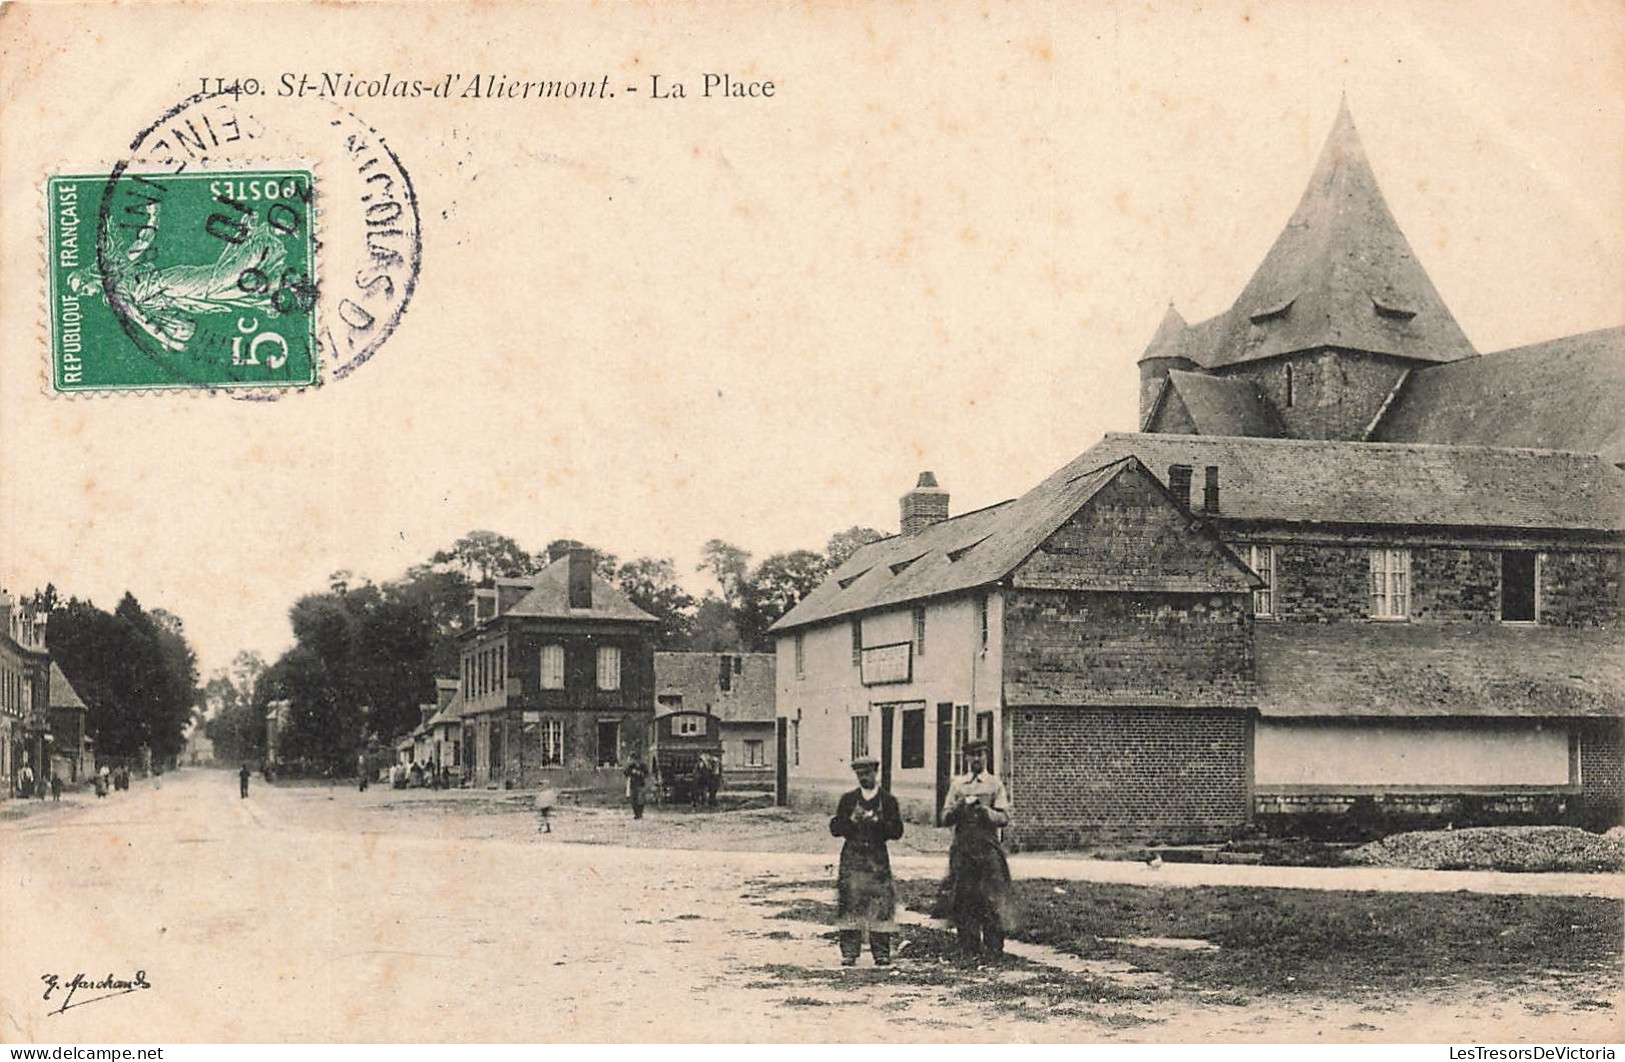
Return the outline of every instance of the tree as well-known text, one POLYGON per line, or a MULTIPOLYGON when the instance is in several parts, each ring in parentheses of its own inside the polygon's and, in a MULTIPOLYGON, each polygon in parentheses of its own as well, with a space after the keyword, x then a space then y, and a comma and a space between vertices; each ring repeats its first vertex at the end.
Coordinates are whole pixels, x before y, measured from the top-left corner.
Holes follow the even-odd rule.
POLYGON ((436 552, 431 559, 431 564, 453 566, 474 582, 484 585, 499 577, 512 577, 532 574, 539 569, 536 560, 513 539, 492 531, 474 530, 460 538, 448 549, 436 552))
POLYGON ((656 634, 656 649, 681 648, 687 646, 693 622, 694 598, 678 584, 675 565, 671 558, 639 557, 621 566, 616 578, 617 585, 633 604, 654 616, 660 622, 656 634))
POLYGON ((735 619, 735 611, 723 599, 713 592, 708 594, 699 602, 694 615, 688 648, 697 652, 739 652, 745 649, 735 619))
POLYGON ((751 553, 721 539, 710 539, 702 548, 703 560, 697 571, 709 571, 717 583, 723 599, 731 607, 738 607, 740 590, 748 576, 751 553))
POLYGON ((772 555, 763 561, 740 588, 740 603, 734 618, 742 640, 749 651, 766 652, 773 648, 768 628, 821 583, 829 572, 828 561, 821 555, 807 549, 772 555))
POLYGON ((619 568, 619 560, 615 554, 595 548, 575 539, 562 538, 551 541, 538 557, 538 567, 557 561, 572 551, 584 549, 590 551, 594 557, 594 570, 599 576, 607 581, 614 582, 619 568))
POLYGON ((214 745, 216 755, 222 762, 257 761, 263 758, 265 733, 263 713, 257 710, 254 701, 256 686, 267 669, 267 664, 259 652, 243 651, 237 654, 229 667, 217 669, 203 686, 204 731, 214 745))
POLYGON ((830 570, 837 568, 862 547, 887 536, 883 533, 872 528, 855 525, 831 536, 827 544, 825 553, 830 570))

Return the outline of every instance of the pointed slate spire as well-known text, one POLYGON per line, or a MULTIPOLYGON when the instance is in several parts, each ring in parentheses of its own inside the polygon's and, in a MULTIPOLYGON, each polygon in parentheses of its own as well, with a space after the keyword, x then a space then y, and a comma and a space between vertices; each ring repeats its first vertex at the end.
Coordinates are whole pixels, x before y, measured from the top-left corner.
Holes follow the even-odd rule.
POLYGON ((1151 340, 1139 360, 1144 361, 1157 358, 1179 358, 1188 360, 1187 345, 1188 324, 1171 301, 1151 340))
POLYGON ((1287 225, 1231 309, 1223 339, 1203 362, 1216 366, 1326 346, 1388 354, 1425 362, 1447 362, 1476 354, 1426 274, 1386 204, 1357 133, 1345 96, 1307 187, 1287 225))

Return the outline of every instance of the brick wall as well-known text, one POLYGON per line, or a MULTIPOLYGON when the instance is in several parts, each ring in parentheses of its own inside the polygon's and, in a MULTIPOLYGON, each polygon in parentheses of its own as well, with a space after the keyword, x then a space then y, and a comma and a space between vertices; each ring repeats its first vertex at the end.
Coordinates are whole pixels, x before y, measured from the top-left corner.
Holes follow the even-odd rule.
POLYGON ((1254 657, 1250 595, 1236 594, 1143 594, 1022 590, 1011 590, 1005 614, 1004 678, 1007 704, 1250 704, 1253 697, 1254 657))
POLYGON ((1247 821, 1250 765, 1248 718, 1243 711, 1219 709, 1072 707, 1010 707, 1005 712, 1011 766, 1007 779, 1013 804, 1012 843, 1023 848, 1060 848, 1118 839, 1179 842, 1222 839, 1247 821))
POLYGON ((1596 828, 1611 827, 1625 821, 1625 742, 1622 738, 1622 721, 1618 719, 1596 719, 1586 721, 1579 726, 1580 766, 1582 785, 1581 801, 1586 825, 1596 828))
POLYGON ((1369 550, 1363 547, 1293 545, 1276 547, 1275 611, 1280 619, 1299 622, 1331 622, 1369 618, 1369 550))
POLYGON ((1621 554, 1617 552, 1548 552, 1543 554, 1540 566, 1540 623, 1558 626, 1601 626, 1622 622, 1621 554))
POLYGON ((1246 377, 1256 383, 1266 399, 1277 411, 1290 438, 1359 441, 1406 368, 1399 360, 1383 356, 1330 349, 1324 349, 1245 363, 1228 369, 1221 375, 1246 377), (1287 404, 1287 369, 1292 372, 1292 405, 1287 404))
POLYGON ((1500 551, 1438 548, 1412 549, 1412 592, 1411 615, 1417 621, 1453 622, 1499 622, 1501 558, 1500 551))

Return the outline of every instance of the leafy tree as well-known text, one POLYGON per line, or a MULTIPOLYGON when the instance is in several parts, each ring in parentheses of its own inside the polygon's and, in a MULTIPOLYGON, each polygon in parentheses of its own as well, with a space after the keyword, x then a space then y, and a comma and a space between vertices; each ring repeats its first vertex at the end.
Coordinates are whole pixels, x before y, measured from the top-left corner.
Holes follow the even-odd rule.
POLYGON ((886 537, 884 533, 872 528, 855 525, 845 530, 835 533, 828 541, 825 553, 829 568, 833 570, 842 564, 861 547, 886 537))
POLYGON ((737 608, 740 602, 740 591, 749 576, 749 564, 751 553, 721 539, 710 539, 702 548, 703 560, 697 571, 709 571, 717 583, 723 599, 730 607, 737 608))
POLYGON ((471 580, 479 584, 488 584, 495 578, 529 575, 540 569, 537 561, 511 538, 492 531, 474 530, 460 538, 448 549, 439 551, 432 556, 430 564, 454 566, 471 580))
POLYGON ((735 619, 734 609, 716 593, 707 593, 695 610, 688 647, 691 651, 706 652, 741 652, 744 648, 735 619))
POLYGON ((621 565, 615 581, 631 602, 660 621, 656 634, 656 649, 666 649, 686 647, 692 629, 695 600, 678 584, 675 564, 671 559, 641 557, 621 565))
POLYGON ((767 629, 821 583, 830 569, 824 556, 807 549, 771 555, 757 567, 740 589, 740 603, 734 619, 742 641, 750 651, 766 652, 772 650, 772 639, 767 629))
POLYGON ((204 731, 214 745, 217 758, 224 762, 257 761, 263 758, 265 733, 263 713, 256 710, 254 699, 256 685, 268 667, 260 653, 252 651, 238 652, 229 667, 216 669, 202 688, 205 716, 204 731))
POLYGON ((594 571, 606 581, 615 582, 620 565, 618 557, 612 553, 597 549, 576 539, 561 538, 551 541, 538 556, 538 568, 560 559, 573 550, 584 549, 591 551, 594 557, 594 571))

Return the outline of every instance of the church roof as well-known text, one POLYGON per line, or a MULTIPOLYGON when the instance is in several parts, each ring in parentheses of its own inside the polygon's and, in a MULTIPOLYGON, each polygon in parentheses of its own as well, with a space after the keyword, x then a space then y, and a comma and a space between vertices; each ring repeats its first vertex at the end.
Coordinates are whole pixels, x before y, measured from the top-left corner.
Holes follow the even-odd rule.
POLYGON ((1182 343, 1160 335, 1163 347, 1177 347, 1199 366, 1210 368, 1263 359, 1302 350, 1333 347, 1385 354, 1414 361, 1441 363, 1471 356, 1476 353, 1426 274, 1384 200, 1345 102, 1342 106, 1304 194, 1286 226, 1231 308, 1219 317, 1187 329, 1182 343))
POLYGON ((1153 337, 1141 357, 1141 361, 1157 358, 1177 358, 1190 360, 1187 352, 1188 324, 1171 302, 1153 337))
POLYGON ((1279 419, 1263 398, 1254 382, 1243 377, 1218 377, 1196 372, 1170 370, 1164 388, 1148 420, 1155 421, 1163 404, 1176 401, 1182 405, 1197 433, 1202 435, 1276 437, 1284 434, 1279 419))
POLYGON ((1625 326, 1539 343, 1416 371, 1374 433, 1375 440, 1548 448, 1600 454, 1608 463, 1625 463, 1625 326))

